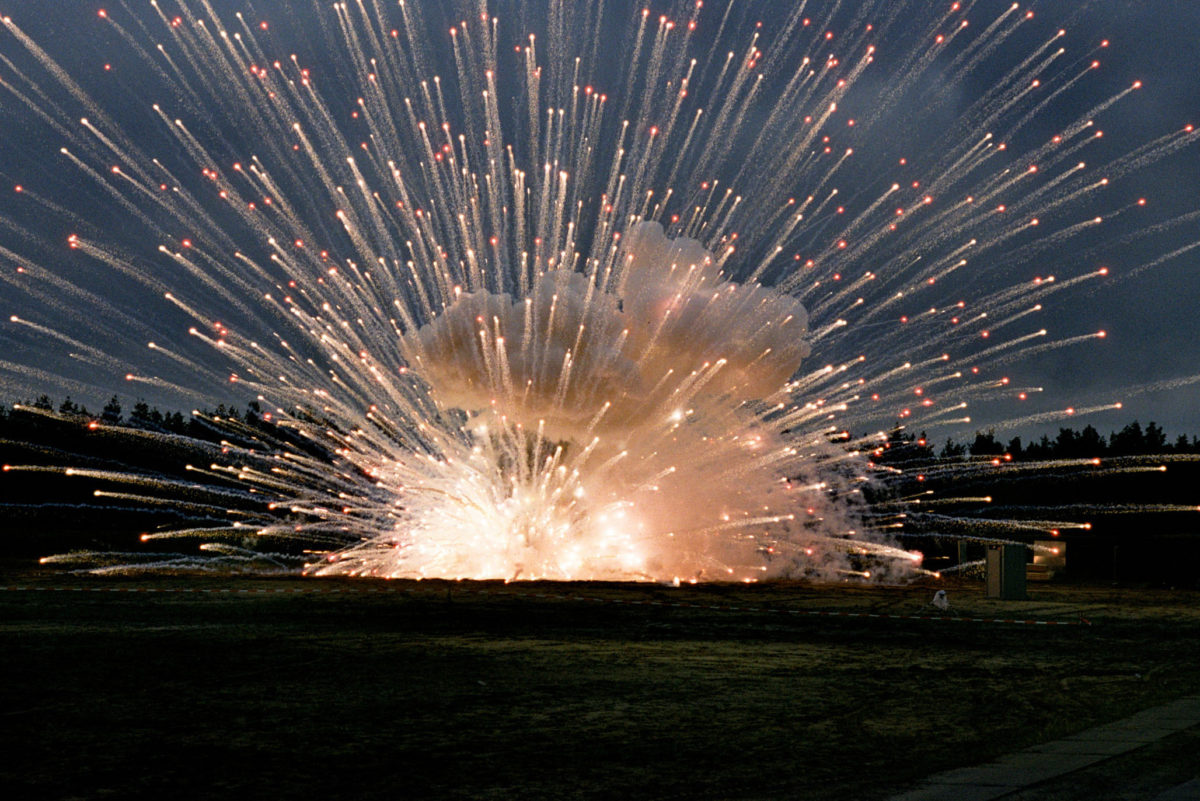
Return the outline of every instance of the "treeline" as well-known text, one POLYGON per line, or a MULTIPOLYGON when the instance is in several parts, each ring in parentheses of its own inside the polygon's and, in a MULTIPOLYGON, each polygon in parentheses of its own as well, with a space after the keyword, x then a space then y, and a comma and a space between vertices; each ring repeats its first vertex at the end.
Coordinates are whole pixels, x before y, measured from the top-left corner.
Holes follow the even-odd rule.
MULTIPOLYGON (((212 439, 213 428, 202 421, 204 417, 240 420, 248 424, 259 424, 264 420, 258 402, 250 402, 244 413, 235 407, 220 404, 213 410, 204 410, 199 418, 176 411, 164 412, 140 399, 126 412, 119 397, 115 395, 96 413, 89 411, 86 406, 76 403, 68 396, 58 405, 47 395, 43 394, 36 400, 15 405, 48 412, 57 412, 61 417, 84 424, 95 423, 110 426, 123 426, 142 430, 183 435, 199 439, 212 439)), ((14 409, 0 407, 0 419, 7 423, 11 434, 19 435, 21 427, 36 425, 36 415, 21 415, 14 409)))
POLYGON ((224 405, 190 414, 163 411, 140 399, 127 408, 116 395, 95 411, 69 398, 58 400, 44 395, 32 401, 0 405, 0 509, 5 523, 9 556, 36 557, 79 550, 136 550, 144 533, 182 528, 223 526, 233 517, 289 516, 287 511, 273 512, 269 494, 243 488, 235 471, 203 470, 204 480, 198 482, 195 465, 223 464, 269 471, 279 452, 306 455, 323 462, 335 461, 335 455, 287 426, 281 426, 252 402, 243 411, 224 405))
MULTIPOLYGON (((78 438, 80 433, 117 435, 109 444, 107 454, 91 454, 119 460, 132 467, 149 469, 153 456, 145 437, 120 437, 121 433, 131 431, 180 436, 194 441, 176 440, 174 447, 183 450, 201 448, 203 443, 221 445, 230 443, 262 454, 283 449, 321 459, 332 459, 333 455, 325 446, 287 424, 282 425, 256 401, 250 401, 243 411, 232 405, 219 404, 213 409, 201 409, 186 415, 177 411, 162 412, 139 398, 127 412, 116 394, 95 414, 69 397, 57 404, 46 394, 34 401, 14 404, 11 408, 0 407, 0 452, 55 449, 62 453, 81 453, 85 441, 78 438)), ((294 408, 291 413, 294 418, 328 430, 334 424, 316 411, 294 408)), ((33 457, 40 463, 46 461, 40 457, 33 457)))
POLYGON ((1111 431, 1106 437, 1090 424, 1079 430, 1063 426, 1054 437, 1044 434, 1038 439, 1027 443, 1018 436, 1005 441, 996 436, 994 429, 976 432, 973 440, 962 442, 949 438, 937 449, 924 434, 912 435, 897 428, 875 454, 879 461, 952 459, 974 457, 1000 457, 1008 461, 1030 461, 1147 455, 1184 454, 1200 454, 1200 437, 1181 434, 1170 440, 1163 428, 1152 421, 1143 427, 1136 419, 1118 431, 1111 431))
MULTIPOLYGON (((1136 419, 1118 431, 1111 431, 1106 437, 1090 424, 1079 430, 1063 426, 1054 437, 1044 434, 1038 439, 1027 443, 1018 436, 1005 441, 996 436, 994 429, 976 432, 973 440, 964 442, 948 439, 937 449, 924 434, 914 435, 897 428, 874 454, 883 461, 923 459, 958 459, 970 457, 996 457, 1024 461, 1166 454, 1200 454, 1200 436, 1179 435, 1172 440, 1153 420, 1143 427, 1136 419)), ((211 410, 205 410, 198 417, 174 411, 164 412, 138 399, 127 412, 116 394, 96 414, 67 397, 57 404, 44 394, 34 401, 17 405, 58 413, 62 417, 79 421, 183 435, 201 439, 211 439, 215 431, 203 418, 234 419, 256 427, 266 424, 270 416, 264 415, 257 402, 250 402, 244 411, 222 404, 211 410)), ((10 435, 19 435, 22 425, 34 425, 32 416, 14 414, 13 410, 0 406, 0 421, 7 422, 10 435)))
POLYGON ((1136 419, 1118 431, 1111 431, 1106 438, 1091 424, 1078 431, 1065 427, 1059 429, 1057 436, 1052 439, 1044 434, 1036 441, 1024 444, 1019 436, 1004 443, 997 439, 993 431, 977 432, 973 441, 967 444, 947 440, 939 455, 945 458, 960 457, 964 455, 981 456, 1010 454, 1013 460, 1038 460, 1068 458, 1089 458, 1093 457, 1200 453, 1200 437, 1181 434, 1171 441, 1164 430, 1151 420, 1144 428, 1136 419))

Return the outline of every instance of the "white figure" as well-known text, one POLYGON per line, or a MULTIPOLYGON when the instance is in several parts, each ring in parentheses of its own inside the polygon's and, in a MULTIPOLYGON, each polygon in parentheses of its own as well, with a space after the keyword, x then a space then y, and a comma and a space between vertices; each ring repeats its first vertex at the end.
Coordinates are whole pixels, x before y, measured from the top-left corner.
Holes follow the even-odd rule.
POLYGON ((934 595, 931 604, 936 608, 942 611, 948 611, 950 607, 946 592, 945 590, 938 590, 934 595))

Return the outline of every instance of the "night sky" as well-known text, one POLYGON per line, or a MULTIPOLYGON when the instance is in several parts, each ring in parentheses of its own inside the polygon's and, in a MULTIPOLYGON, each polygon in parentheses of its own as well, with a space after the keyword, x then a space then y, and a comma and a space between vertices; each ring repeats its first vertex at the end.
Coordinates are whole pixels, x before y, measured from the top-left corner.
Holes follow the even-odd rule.
MULTIPOLYGON (((1096 417, 1095 424, 1103 432, 1132 418, 1155 419, 1176 433, 1195 432, 1200 425, 1200 386, 1138 394, 1139 388, 1173 378, 1200 373, 1200 322, 1194 310, 1200 297, 1200 250, 1191 252, 1127 281, 1119 276, 1197 239, 1200 224, 1195 221, 1141 242, 1108 244, 1101 262, 1113 269, 1114 281, 1097 293, 1062 302, 1063 326, 1105 328, 1111 335, 1104 347, 1088 349, 1085 359, 1066 351, 1028 366, 1050 390, 1058 387, 1098 401, 1110 398, 1125 401, 1125 408, 1096 417)), ((1185 1, 1161 0, 1154 2, 1094 2, 1072 14, 1080 4, 1059 2, 1037 5, 1042 16, 1068 15, 1072 38, 1109 39, 1112 44, 1102 67, 1115 84, 1139 79, 1146 83, 1131 112, 1109 115, 1103 127, 1117 149, 1200 119, 1200 50, 1190 32, 1200 23, 1200 6, 1185 1)), ((1156 206, 1182 214, 1200 207, 1200 148, 1192 146, 1169 161, 1132 175, 1131 188, 1156 206)))
MULTIPOLYGON (((1018 360, 1008 368, 1017 382, 1046 387, 1033 412, 1122 401, 1125 408, 1088 417, 1104 434, 1134 418, 1158 421, 1169 433, 1200 433, 1200 383, 1154 390, 1156 383, 1200 375, 1200 279, 1196 274, 1200 249, 1128 278, 1138 267, 1200 238, 1200 221, 1172 224, 1159 231, 1150 228, 1200 208, 1200 149, 1194 143, 1181 152, 1124 177, 1114 190, 1121 198, 1146 197, 1147 209, 1126 213, 1116 225, 1103 227, 1093 246, 1037 255, 1037 261, 1009 271, 1009 275, 1073 275, 1106 265, 1109 279, 1049 299, 1043 322, 1055 336, 1067 337, 1103 329, 1107 340, 1018 360)), ((1112 43, 1101 55, 1101 79, 1039 117, 1034 131, 1047 132, 1138 79, 1146 87, 1097 120, 1106 132, 1100 159, 1115 158, 1146 141, 1200 121, 1200 51, 1194 36, 1200 28, 1200 5, 1184 0, 1142 2, 1060 0, 1031 4, 1038 14, 1027 41, 1041 41, 1059 25, 1069 31, 1064 43, 1074 58, 1085 58, 1103 38, 1112 43)), ((136 294, 145 290, 112 283, 62 255, 65 238, 82 219, 94 237, 109 236, 123 252, 153 262, 155 242, 143 240, 128 214, 95 190, 58 156, 59 139, 6 94, 0 104, 0 219, 0 242, 42 264, 53 258, 68 282, 113 299, 145 324, 145 328, 110 345, 119 358, 137 359, 147 334, 170 340, 187 323, 136 294), (51 218, 9 190, 17 184, 36 189, 77 216, 75 223, 51 218)), ((188 96, 161 97, 163 82, 139 72, 129 44, 116 37, 96 15, 103 3, 23 0, 0 7, 58 60, 146 152, 167 152, 171 145, 154 126, 144 104, 159 100, 209 133, 208 144, 225 138, 229 153, 246 153, 255 147, 243 131, 222 128, 219 117, 206 129, 203 114, 188 96)), ((0 332, 6 360, 81 380, 58 389, 44 376, 9 368, 4 401, 22 400, 38 386, 58 397, 66 391, 97 406, 112 390, 130 399, 137 394, 176 408, 190 403, 153 390, 134 391, 113 380, 113 372, 50 357, 10 328, 0 332)), ((319 35, 306 42, 301 24, 286 11, 300 2, 257 3, 220 0, 216 9, 254 9, 247 19, 268 19, 282 29, 279 47, 298 48, 315 71, 347 69, 343 54, 321 51, 319 35)), ((163 39, 163 24, 146 9, 135 23, 128 9, 109 4, 132 36, 147 49, 163 39)), ((970 425, 949 428, 958 437, 1017 414, 1011 409, 982 408, 970 425)), ((12 286, 0 283, 0 303, 25 313, 26 303, 12 286)), ((903 19, 882 44, 882 51, 907 49, 903 19)), ((10 33, 0 31, 0 53, 27 65, 10 33)), ((1004 435, 1054 432, 1056 421, 1003 429, 1004 435)), ((987 20, 1009 4, 982 0, 970 16, 987 20)), ((982 88, 999 77, 1001 65, 990 65, 967 84, 982 88)), ((601 54, 599 68, 615 67, 621 53, 601 54)), ((908 147, 920 159, 923 141, 908 147)), ((9 67, 2 66, 0 78, 10 79, 9 67)), ((424 3, 433 17, 439 4, 424 3)))

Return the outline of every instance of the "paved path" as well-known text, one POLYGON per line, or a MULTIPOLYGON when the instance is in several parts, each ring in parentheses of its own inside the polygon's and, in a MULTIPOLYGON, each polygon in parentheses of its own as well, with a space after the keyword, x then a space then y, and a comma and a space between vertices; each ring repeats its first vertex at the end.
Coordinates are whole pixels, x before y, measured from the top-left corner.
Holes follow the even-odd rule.
POLYGON ((1155 797, 1154 801, 1197 801, 1200 797, 1200 777, 1197 778, 1168 790, 1155 797))
MULTIPOLYGON (((1132 751, 1171 735, 1200 724, 1200 696, 1192 696, 1140 712, 1129 718, 1081 732, 1064 739, 1038 745, 999 758, 993 762, 944 772, 928 777, 914 789, 892 797, 891 801, 986 801, 1003 798, 1039 783, 1065 775, 1132 751)), ((1200 801, 1200 776, 1158 795, 1153 801, 1200 801)))

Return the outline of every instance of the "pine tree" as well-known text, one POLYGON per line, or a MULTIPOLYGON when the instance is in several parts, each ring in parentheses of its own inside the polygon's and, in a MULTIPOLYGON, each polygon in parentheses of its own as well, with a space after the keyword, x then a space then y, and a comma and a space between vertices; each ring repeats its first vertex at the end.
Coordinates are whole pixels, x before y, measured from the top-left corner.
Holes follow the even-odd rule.
POLYGON ((122 408, 118 398, 115 394, 105 405, 102 410, 101 419, 105 424, 112 425, 118 425, 122 419, 122 408))

